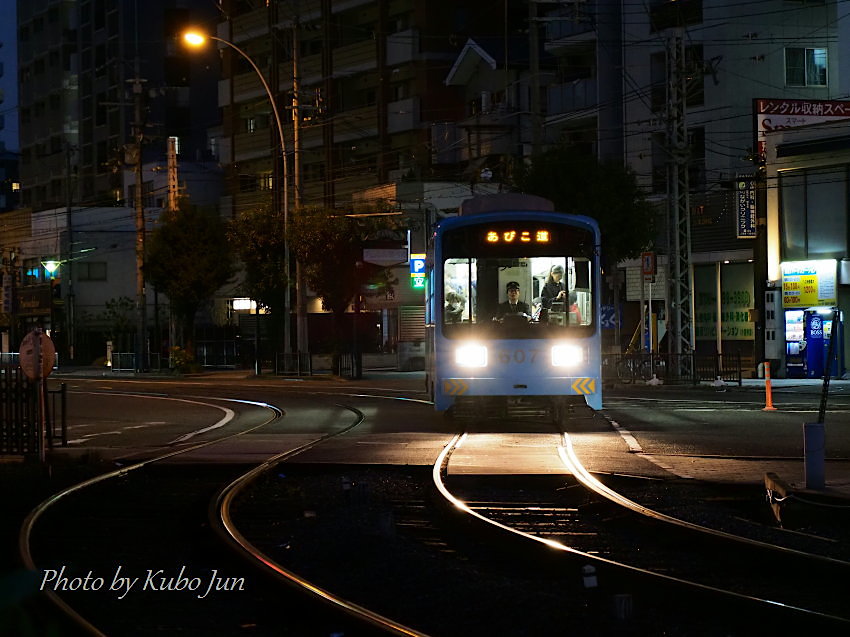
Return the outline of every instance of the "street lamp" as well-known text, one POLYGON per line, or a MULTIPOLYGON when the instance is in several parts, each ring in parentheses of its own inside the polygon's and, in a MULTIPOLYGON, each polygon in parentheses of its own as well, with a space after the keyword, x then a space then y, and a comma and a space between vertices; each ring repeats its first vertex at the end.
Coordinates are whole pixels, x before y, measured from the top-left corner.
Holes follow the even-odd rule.
MULTIPOLYGON (((237 45, 227 40, 195 31, 186 31, 183 36, 184 41, 192 47, 202 47, 207 39, 216 41, 228 46, 241 55, 251 66, 260 80, 264 88, 274 115, 278 134, 282 160, 282 183, 283 187, 282 202, 284 221, 284 270, 287 288, 284 305, 284 346, 285 354, 291 354, 290 320, 290 306, 289 289, 290 285, 289 266, 288 230, 289 210, 288 183, 288 166, 285 139, 280 116, 274 96, 264 76, 251 57, 237 45)), ((256 328, 258 335, 260 327, 258 313, 256 328)))

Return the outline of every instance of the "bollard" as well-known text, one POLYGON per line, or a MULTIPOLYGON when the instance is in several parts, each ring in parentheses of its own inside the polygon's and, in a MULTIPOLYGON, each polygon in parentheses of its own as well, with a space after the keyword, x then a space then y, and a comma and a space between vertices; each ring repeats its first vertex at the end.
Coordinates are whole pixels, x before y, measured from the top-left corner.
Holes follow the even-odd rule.
POLYGON ((772 399, 771 377, 770 374, 770 362, 768 361, 764 363, 765 381, 766 401, 766 405, 762 410, 768 411, 775 410, 772 399))
POLYGON ((598 581, 596 573, 596 568, 592 565, 586 565, 582 567, 582 573, 583 583, 584 587, 589 589, 598 587, 598 581))
POLYGON ((804 423, 804 476, 806 489, 823 490, 825 486, 825 429, 823 423, 804 423))

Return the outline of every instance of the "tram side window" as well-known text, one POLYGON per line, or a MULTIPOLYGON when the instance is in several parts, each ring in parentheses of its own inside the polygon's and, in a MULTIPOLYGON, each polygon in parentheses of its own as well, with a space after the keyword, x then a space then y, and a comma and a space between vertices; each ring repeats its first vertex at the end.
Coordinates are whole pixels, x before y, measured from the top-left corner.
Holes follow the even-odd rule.
POLYGON ((477 267, 476 259, 449 259, 445 262, 444 277, 445 286, 444 295, 444 323, 475 322, 477 317, 476 302, 477 267))

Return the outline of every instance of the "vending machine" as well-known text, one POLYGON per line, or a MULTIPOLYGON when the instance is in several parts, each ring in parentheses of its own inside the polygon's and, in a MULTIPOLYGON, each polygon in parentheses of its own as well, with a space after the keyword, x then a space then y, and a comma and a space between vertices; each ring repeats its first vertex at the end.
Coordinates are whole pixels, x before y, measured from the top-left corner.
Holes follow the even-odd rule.
POLYGON ((785 315, 785 361, 786 377, 791 378, 806 378, 806 365, 804 317, 804 310, 786 310, 785 315))
MULTIPOLYGON (((822 378, 825 370, 830 340, 833 334, 833 311, 809 310, 786 310, 785 315, 785 332, 786 354, 785 363, 787 378, 822 378)), ((834 332, 836 339, 832 354, 831 377, 837 377, 844 373, 843 343, 843 324, 840 318, 834 332)))
POLYGON ((810 378, 823 378, 826 369, 830 340, 834 336, 836 340, 832 352, 832 358, 829 373, 830 377, 840 376, 843 372, 843 351, 842 340, 843 332, 840 317, 836 325, 833 325, 833 312, 823 313, 818 311, 806 310, 804 314, 804 325, 806 370, 805 377, 810 378))

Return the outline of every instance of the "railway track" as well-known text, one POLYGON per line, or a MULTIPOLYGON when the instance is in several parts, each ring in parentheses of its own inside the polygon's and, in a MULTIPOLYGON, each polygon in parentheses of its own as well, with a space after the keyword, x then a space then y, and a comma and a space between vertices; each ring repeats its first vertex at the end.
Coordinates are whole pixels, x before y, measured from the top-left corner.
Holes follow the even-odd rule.
MULTIPOLYGON (((302 635, 365 635, 381 633, 444 636, 477 634, 534 635, 549 633, 553 626, 568 626, 578 634, 747 635, 796 627, 825 634, 845 629, 850 617, 827 581, 846 576, 849 565, 838 556, 812 556, 798 546, 777 549, 765 541, 739 540, 728 530, 717 533, 689 520, 675 523, 675 508, 661 515, 635 502, 648 488, 620 478, 597 479, 575 464, 570 470, 584 485, 569 476, 465 477, 446 472, 458 435, 430 468, 298 464, 301 451, 327 440, 328 436, 281 452, 249 470, 233 466, 204 467, 172 462, 176 457, 225 442, 225 438, 173 450, 85 482, 49 499, 31 514, 20 544, 35 571, 57 571, 56 579, 85 576, 86 567, 96 575, 139 575, 152 568, 163 583, 144 591, 102 592, 60 590, 47 592, 91 634, 194 634, 279 634, 280 626, 302 635), (822 587, 787 597, 790 587, 776 582, 820 578, 822 587), (172 590, 181 579, 198 581, 197 590, 172 590), (283 594, 282 581, 311 596, 283 594), (184 613, 187 604, 206 604, 201 612, 184 613), (222 553, 221 537, 237 551, 222 553), (246 554, 264 573, 247 567, 246 554)), ((349 405, 336 406, 351 422, 335 435, 360 425, 363 415, 349 405)), ((564 436, 559 452, 569 460, 569 438, 564 436)), ((261 427, 281 419, 275 413, 261 427)))
MULTIPOLYGON (((269 404, 260 406, 270 413, 261 423, 212 440, 176 446, 129 465, 93 477, 54 494, 29 513, 19 533, 20 552, 25 565, 40 581, 36 584, 70 619, 81 634, 105 635, 202 634, 278 634, 282 631, 305 635, 376 634, 375 617, 350 612, 344 601, 329 593, 320 597, 302 594, 314 586, 296 577, 283 578, 299 588, 283 587, 279 570, 244 546, 235 552, 225 550, 220 539, 227 534, 227 511, 220 506, 246 477, 255 474, 238 465, 204 464, 191 457, 259 431, 281 420, 285 413, 269 404)), ((337 420, 348 418, 348 425, 299 445, 291 445, 261 464, 260 471, 359 425, 363 418, 355 408, 337 404, 337 420)))
MULTIPOLYGON (((686 520, 674 525, 672 514, 647 516, 605 498, 568 476, 445 476, 453 445, 449 446, 430 472, 441 498, 422 471, 407 467, 286 465, 286 477, 266 476, 251 487, 236 516, 236 524, 275 560, 351 600, 427 634, 444 636, 478 634, 541 635, 555 625, 569 625, 582 634, 750 635, 772 630, 780 635, 793 627, 832 634, 847 624, 840 597, 828 583, 850 566, 838 559, 782 548, 724 531, 718 534, 686 520), (806 573, 824 579, 809 595, 795 595, 795 581, 806 573), (268 507, 289 512, 265 521, 257 513, 268 507), (295 495, 282 485, 290 481, 301 486, 295 495)), ((608 478, 609 489, 642 493, 647 487, 634 479, 608 478)), ((707 497, 703 489, 693 493, 694 498, 707 497)), ((654 480, 656 490, 664 481, 654 480)))

